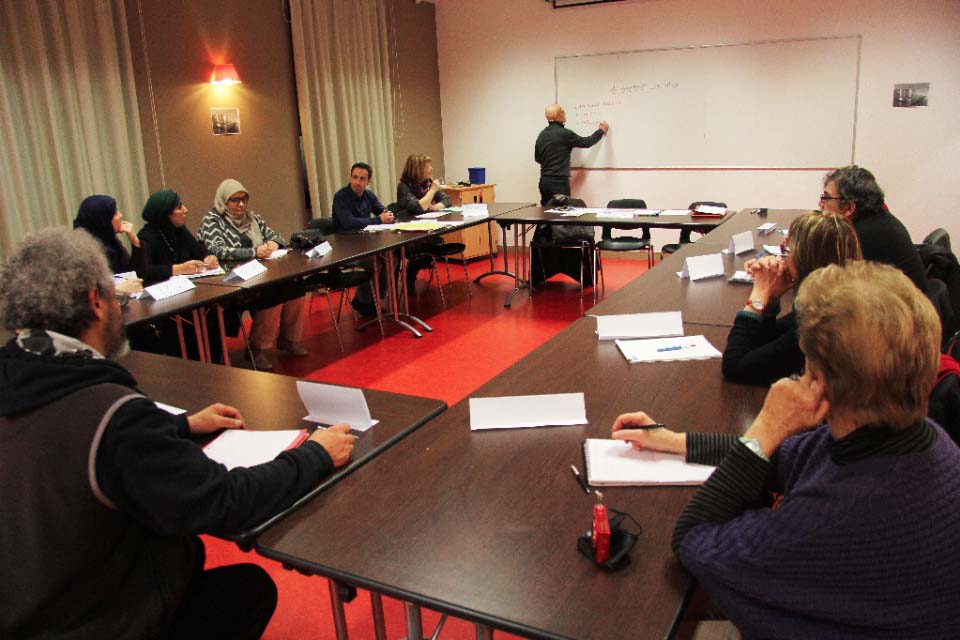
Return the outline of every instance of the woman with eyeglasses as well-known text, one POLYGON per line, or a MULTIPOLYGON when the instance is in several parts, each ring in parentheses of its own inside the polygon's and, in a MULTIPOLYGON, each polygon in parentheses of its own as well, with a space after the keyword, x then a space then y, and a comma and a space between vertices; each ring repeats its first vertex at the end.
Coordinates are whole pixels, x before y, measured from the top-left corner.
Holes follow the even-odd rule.
MULTIPOLYGON (((262 217, 248 207, 250 194, 240 182, 234 179, 227 179, 222 182, 216 192, 213 207, 202 220, 198 237, 220 261, 245 261, 268 258, 274 251, 285 245, 283 237, 267 225, 262 217)), ((302 286, 292 283, 271 286, 257 298, 250 309, 253 316, 253 324, 250 335, 253 365, 260 370, 271 370, 273 365, 263 352, 275 346, 291 355, 306 356, 309 352, 301 343, 304 321, 304 292, 302 286)))
POLYGON ((117 278, 115 284, 116 293, 126 296, 137 293, 143 289, 143 254, 140 241, 134 232, 132 224, 124 219, 123 213, 118 209, 116 199, 107 195, 93 195, 83 199, 73 223, 73 229, 83 229, 99 241, 107 257, 111 270, 115 275, 136 271, 136 278, 117 278), (117 236, 121 234, 126 235, 131 245, 131 251, 127 251, 117 236))
POLYGON ((858 239, 852 224, 843 216, 831 213, 808 212, 796 218, 790 225, 785 257, 766 255, 746 262, 745 270, 755 281, 743 309, 738 311, 723 354, 722 371, 726 378, 747 384, 770 385, 777 379, 802 372, 805 359, 798 345, 796 319, 793 311, 778 317, 781 311, 780 298, 790 290, 796 290, 807 275, 819 268, 831 264, 844 265, 847 261, 863 259, 858 239))

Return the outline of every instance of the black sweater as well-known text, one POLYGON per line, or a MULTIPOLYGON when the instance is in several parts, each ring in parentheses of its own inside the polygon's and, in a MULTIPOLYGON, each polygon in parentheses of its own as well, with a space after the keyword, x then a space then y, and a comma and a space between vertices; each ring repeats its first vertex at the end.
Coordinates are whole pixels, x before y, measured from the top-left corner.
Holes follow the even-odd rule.
POLYGON ((162 228, 157 225, 147 224, 138 233, 145 255, 145 269, 142 276, 147 285, 169 279, 172 275, 172 266, 192 260, 202 260, 210 254, 206 247, 193 236, 185 227, 177 228, 171 225, 167 228, 162 228))
POLYGON ((795 314, 791 312, 780 318, 775 317, 778 305, 767 313, 759 314, 743 310, 738 312, 728 338, 722 361, 722 372, 725 377, 736 382, 759 385, 768 385, 779 379, 802 371, 805 359, 799 347, 795 314))

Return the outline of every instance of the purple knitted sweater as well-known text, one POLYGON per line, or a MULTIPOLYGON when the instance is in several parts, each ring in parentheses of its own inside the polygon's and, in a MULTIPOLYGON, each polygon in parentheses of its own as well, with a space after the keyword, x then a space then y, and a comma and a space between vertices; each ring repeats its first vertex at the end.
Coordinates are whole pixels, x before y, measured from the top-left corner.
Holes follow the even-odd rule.
MULTIPOLYGON (((960 638, 960 449, 939 427, 928 421, 914 428, 926 433, 929 444, 905 454, 879 450, 844 460, 826 426, 784 441, 770 465, 739 444, 733 447, 701 492, 711 494, 710 503, 742 504, 744 508, 738 516, 724 522, 700 522, 675 539, 681 561, 747 638, 960 638), (756 506, 771 473, 783 499, 774 509, 756 506)), ((691 517, 697 497, 681 519, 691 517)))

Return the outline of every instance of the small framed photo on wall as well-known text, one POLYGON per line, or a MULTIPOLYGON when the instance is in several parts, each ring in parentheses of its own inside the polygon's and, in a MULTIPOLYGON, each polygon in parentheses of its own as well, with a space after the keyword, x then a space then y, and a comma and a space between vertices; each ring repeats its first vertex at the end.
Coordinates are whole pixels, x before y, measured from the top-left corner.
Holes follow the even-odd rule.
POLYGON ((240 123, 239 108, 211 108, 212 131, 214 135, 237 135, 241 134, 240 123))
POLYGON ((903 108, 904 107, 924 107, 928 105, 928 96, 930 89, 930 83, 902 83, 894 85, 893 100, 893 107, 903 108))

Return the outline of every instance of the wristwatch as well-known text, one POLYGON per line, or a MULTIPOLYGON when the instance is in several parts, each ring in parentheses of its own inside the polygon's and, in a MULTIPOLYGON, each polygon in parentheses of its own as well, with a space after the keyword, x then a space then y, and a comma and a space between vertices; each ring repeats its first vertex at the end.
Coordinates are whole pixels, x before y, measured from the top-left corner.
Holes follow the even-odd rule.
POLYGON ((761 301, 757 299, 749 299, 746 301, 746 305, 751 307, 758 312, 763 312, 767 305, 761 301))
POLYGON ((739 437, 739 441, 742 443, 755 454, 763 460, 769 462, 769 458, 763 453, 759 439, 755 438, 739 437))

